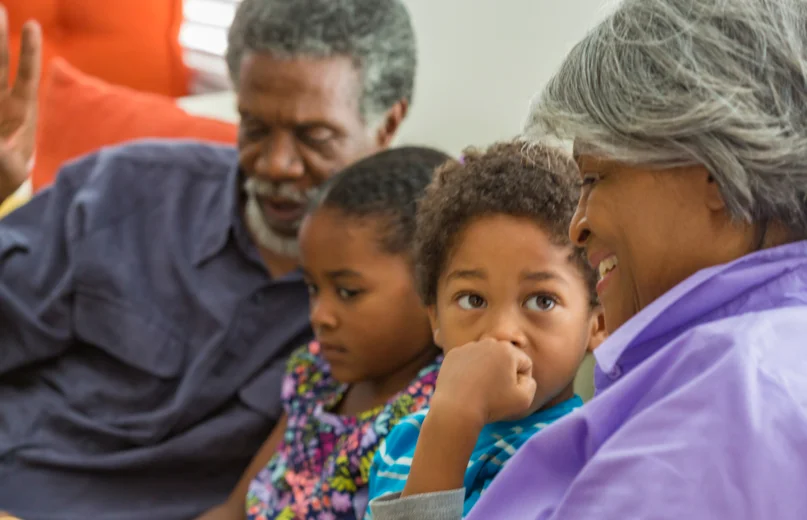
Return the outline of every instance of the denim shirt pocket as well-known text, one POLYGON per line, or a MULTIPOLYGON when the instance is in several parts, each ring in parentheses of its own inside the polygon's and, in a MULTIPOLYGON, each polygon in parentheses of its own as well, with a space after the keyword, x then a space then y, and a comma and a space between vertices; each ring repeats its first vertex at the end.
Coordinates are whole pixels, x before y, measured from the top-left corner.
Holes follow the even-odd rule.
POLYGON ((108 355, 129 366, 143 371, 158 378, 169 379, 177 377, 184 367, 186 346, 171 334, 168 327, 155 316, 148 316, 122 303, 78 289, 75 296, 74 315, 75 332, 78 338, 102 350, 108 355))

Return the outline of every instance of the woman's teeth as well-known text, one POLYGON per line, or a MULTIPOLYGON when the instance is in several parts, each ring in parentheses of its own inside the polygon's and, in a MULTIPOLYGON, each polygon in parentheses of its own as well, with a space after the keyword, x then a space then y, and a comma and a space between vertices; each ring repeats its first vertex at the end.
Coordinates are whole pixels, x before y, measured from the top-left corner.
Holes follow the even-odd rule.
POLYGON ((598 269, 598 273, 601 280, 611 271, 618 265, 617 256, 611 256, 599 262, 598 269))

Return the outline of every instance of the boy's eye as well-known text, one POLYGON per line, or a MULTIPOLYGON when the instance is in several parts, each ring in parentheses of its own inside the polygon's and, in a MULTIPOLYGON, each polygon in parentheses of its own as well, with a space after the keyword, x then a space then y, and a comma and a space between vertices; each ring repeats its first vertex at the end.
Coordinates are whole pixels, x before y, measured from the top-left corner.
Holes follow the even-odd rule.
POLYGON ((358 296, 362 292, 358 290, 352 290, 344 288, 336 288, 336 292, 339 298, 345 301, 348 301, 358 296))
POLYGON ((539 312, 546 312, 552 310, 558 302, 553 297, 546 295, 534 295, 527 299, 524 305, 529 310, 539 312))
POLYGON ((482 308, 486 305, 485 299, 476 294, 467 294, 459 297, 457 300, 459 307, 466 310, 470 310, 482 308))

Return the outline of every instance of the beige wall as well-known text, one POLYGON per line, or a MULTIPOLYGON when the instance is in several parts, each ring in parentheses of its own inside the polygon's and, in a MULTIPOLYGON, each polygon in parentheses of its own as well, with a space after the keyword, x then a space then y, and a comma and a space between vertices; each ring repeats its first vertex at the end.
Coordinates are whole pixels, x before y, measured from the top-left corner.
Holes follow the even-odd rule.
POLYGON ((455 154, 469 144, 484 145, 496 140, 512 137, 519 133, 531 98, 545 84, 570 48, 607 13, 607 0, 404 0, 411 11, 419 40, 420 64, 415 103, 402 132, 400 143, 433 144, 455 154))

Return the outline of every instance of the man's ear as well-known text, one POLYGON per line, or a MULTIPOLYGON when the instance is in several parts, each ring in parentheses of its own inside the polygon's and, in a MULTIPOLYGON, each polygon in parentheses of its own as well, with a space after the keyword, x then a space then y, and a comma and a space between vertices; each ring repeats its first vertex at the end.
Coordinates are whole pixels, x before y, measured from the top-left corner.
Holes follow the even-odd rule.
POLYGON ((592 312, 590 320, 590 328, 588 345, 587 350, 592 353, 607 337, 607 332, 605 326, 605 316, 601 306, 597 306, 592 312))
POLYGON ((433 335, 433 340, 436 346, 441 347, 442 340, 438 323, 436 305, 430 305, 427 307, 427 311, 433 335))
POLYGON ((397 102, 389 109, 380 123, 376 134, 377 143, 380 149, 385 149, 390 146, 408 112, 409 106, 409 101, 402 99, 397 102))

